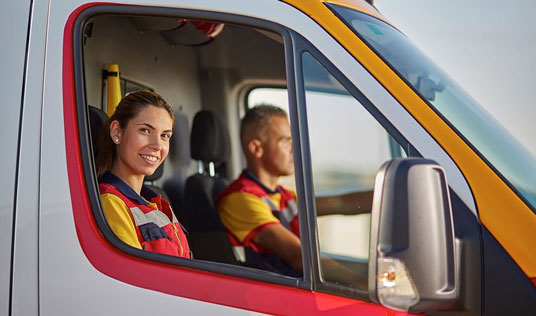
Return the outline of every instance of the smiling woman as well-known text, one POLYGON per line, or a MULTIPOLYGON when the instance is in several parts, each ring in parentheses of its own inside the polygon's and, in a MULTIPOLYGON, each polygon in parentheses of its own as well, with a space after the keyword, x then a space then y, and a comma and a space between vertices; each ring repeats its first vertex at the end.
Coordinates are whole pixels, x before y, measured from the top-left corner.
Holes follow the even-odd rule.
POLYGON ((104 213, 113 232, 125 243, 136 248, 190 259, 190 253, 186 237, 170 206, 169 202, 143 185, 144 176, 152 175, 169 153, 169 142, 175 120, 171 106, 161 96, 149 91, 140 91, 128 95, 119 104, 99 135, 99 152, 97 160, 97 170, 100 182, 99 186, 104 213))

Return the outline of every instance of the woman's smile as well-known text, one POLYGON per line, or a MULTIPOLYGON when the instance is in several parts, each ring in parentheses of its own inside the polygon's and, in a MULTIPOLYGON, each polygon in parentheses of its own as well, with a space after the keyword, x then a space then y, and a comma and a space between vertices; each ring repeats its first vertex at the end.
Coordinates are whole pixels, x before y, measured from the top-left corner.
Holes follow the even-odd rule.
POLYGON ((157 164, 159 160, 160 159, 156 156, 145 154, 140 154, 140 157, 146 161, 147 163, 152 164, 157 164))

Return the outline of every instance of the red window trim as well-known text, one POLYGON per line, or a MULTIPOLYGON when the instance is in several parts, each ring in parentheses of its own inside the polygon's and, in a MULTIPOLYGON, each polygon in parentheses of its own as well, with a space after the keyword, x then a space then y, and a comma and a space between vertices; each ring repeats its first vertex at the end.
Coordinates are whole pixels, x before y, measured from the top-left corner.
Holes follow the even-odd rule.
POLYGON ((81 155, 81 144, 77 125, 73 51, 73 29, 79 14, 88 8, 111 3, 88 3, 77 8, 69 17, 64 29, 62 77, 65 139, 69 185, 77 236, 83 251, 90 263, 100 272, 110 277, 135 286, 186 298, 264 313, 277 314, 333 314, 404 315, 408 313, 395 311, 372 303, 321 293, 312 292, 301 289, 208 272, 151 261, 129 255, 112 246, 101 234, 93 217, 86 185, 81 155))

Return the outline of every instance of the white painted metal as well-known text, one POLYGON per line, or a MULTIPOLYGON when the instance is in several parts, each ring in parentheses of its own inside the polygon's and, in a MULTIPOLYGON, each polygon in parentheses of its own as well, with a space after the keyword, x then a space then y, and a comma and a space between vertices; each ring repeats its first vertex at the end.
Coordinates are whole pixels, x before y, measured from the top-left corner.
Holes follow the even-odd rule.
MULTIPOLYGON (((249 314, 250 312, 178 297, 134 287, 105 276, 93 267, 82 252, 75 230, 66 166, 64 134, 62 76, 64 27, 69 15, 84 1, 60 0, 51 0, 48 23, 38 29, 44 33, 34 35, 36 51, 32 58, 29 79, 37 81, 27 90, 28 109, 34 109, 36 113, 27 117, 28 123, 23 150, 25 154, 35 152, 37 157, 28 157, 23 160, 29 169, 21 174, 21 183, 30 186, 27 192, 39 195, 39 206, 33 196, 21 202, 21 206, 27 213, 17 219, 17 246, 30 245, 33 249, 17 250, 17 261, 27 257, 31 260, 16 270, 15 306, 20 313, 32 313, 36 310, 35 289, 31 295, 32 304, 26 308, 22 306, 22 291, 36 284, 35 268, 38 262, 39 315, 81 315, 112 314, 127 315, 150 314, 168 315, 177 314, 249 314), (38 48, 45 31, 47 35, 45 64, 42 70, 44 86, 42 103, 38 67, 43 55, 38 48), (39 138, 32 134, 36 118, 41 117, 39 111, 42 104, 41 144, 39 148, 39 138), (23 271, 29 272, 29 279, 23 280, 23 271), (39 248, 35 246, 37 231, 39 235, 39 248), (27 229, 31 232, 25 237, 23 229, 27 229), (36 159, 40 159, 40 165, 36 166, 36 159), (38 231, 36 224, 37 219, 40 225, 38 231), (35 257, 38 248, 40 257, 35 257), (40 157, 36 152, 40 149, 40 157)), ((185 1, 167 0, 138 3, 164 6, 201 9, 240 14, 275 21, 299 32, 321 50, 360 89, 427 158, 436 159, 446 170, 452 187, 475 212, 475 207, 467 184, 452 161, 420 126, 355 60, 314 22, 295 9, 279 1, 265 0, 251 1, 233 0, 225 1, 191 0, 185 1)), ((14 171, 6 170, 8 183, 2 183, 2 193, 8 194, 13 186, 14 171)), ((4 302, 6 291, 4 285, 6 262, 0 261, 2 283, 0 303, 4 302)), ((9 204, 0 209, 1 223, 10 223, 9 204)), ((22 68, 18 57, 11 71, 22 79, 22 68)), ((11 240, 0 234, 2 243, 8 244, 11 240)), ((46 6, 46 2, 37 2, 41 10, 46 6)), ((13 90, 20 86, 20 80, 11 86, 13 90)), ((12 159, 6 163, 7 168, 14 163, 12 159)), ((14 108, 21 102, 14 98, 14 108)), ((42 16, 35 23, 43 23, 42 16)), ((10 201, 9 195, 3 200, 10 201)), ((8 31, 15 32, 12 26, 8 31)), ((14 110, 12 117, 17 116, 14 110)))
POLYGON ((41 111, 43 83, 47 17, 47 2, 34 2, 28 47, 28 57, 22 117, 17 193, 16 199, 17 207, 14 238, 15 244, 13 266, 12 311, 13 315, 37 315, 39 310, 38 299, 38 268, 39 264, 38 257, 39 181, 39 163, 41 120, 41 111))
POLYGON ((28 28, 28 21, 30 14, 30 0, 24 1, 0 1, 0 42, 3 47, 0 60, 0 72, 2 76, 0 87, 0 94, 2 98, 0 121, 1 130, 0 145, 2 149, 2 156, 0 162, 0 248, 4 252, 0 257, 0 315, 9 315, 10 300, 13 221, 13 217, 15 209, 14 198, 16 175, 17 148, 24 72, 24 64, 26 53, 26 44, 28 28))
POLYGON ((93 315, 97 314, 138 315, 215 314, 228 315, 253 314, 252 312, 173 296, 128 285, 103 275, 92 266, 80 248, 75 229, 67 176, 63 121, 62 76, 61 68, 62 62, 63 32, 68 16, 82 2, 66 1, 52 1, 48 29, 48 34, 43 115, 41 157, 41 171, 40 194, 40 242, 39 271, 40 315, 93 315))

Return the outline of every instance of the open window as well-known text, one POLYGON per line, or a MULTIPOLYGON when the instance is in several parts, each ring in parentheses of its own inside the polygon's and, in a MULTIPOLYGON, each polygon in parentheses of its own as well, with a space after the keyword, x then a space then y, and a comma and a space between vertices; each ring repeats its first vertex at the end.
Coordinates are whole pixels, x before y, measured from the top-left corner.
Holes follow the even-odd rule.
MULTIPOLYGON (((232 16, 159 8, 97 6, 84 11, 79 21, 80 33, 75 44, 75 69, 84 71, 77 72, 78 116, 89 124, 87 128, 81 127, 81 145, 84 152, 84 170, 93 214, 99 229, 95 234, 102 234, 110 244, 122 251, 125 257, 123 264, 130 264, 129 255, 157 262, 243 277, 268 282, 308 288, 307 281, 242 267, 236 256, 224 254, 228 241, 214 208, 201 210, 206 204, 193 202, 197 215, 192 215, 192 198, 200 198, 202 194, 188 193, 188 182, 192 177, 201 176, 221 179, 224 186, 237 177, 244 166, 238 137, 240 97, 252 82, 260 82, 286 84, 287 65, 285 53, 286 29, 266 22, 232 16), (95 139, 100 128, 93 126, 93 112, 98 112, 101 120, 108 106, 105 95, 108 91, 103 75, 110 64, 117 64, 122 89, 121 96, 126 95, 130 90, 147 89, 153 90, 169 101, 175 111, 176 123, 169 155, 157 177, 151 177, 151 184, 165 191, 179 220, 189 233, 189 241, 195 260, 186 260, 131 248, 116 237, 108 225, 101 208, 92 152, 98 149, 89 142, 95 139), (219 121, 221 132, 214 141, 228 144, 221 157, 204 158, 199 147, 211 142, 193 135, 204 126, 197 118, 199 113, 208 113, 219 121)), ((206 202, 214 203, 219 193, 214 191, 206 202)))
MULTIPOLYGON (((258 290, 260 282, 280 284, 281 296, 304 296, 307 292, 294 290, 298 288, 369 300, 366 289, 368 214, 317 218, 315 199, 335 193, 370 190, 375 169, 385 160, 394 157, 419 155, 393 125, 397 123, 391 112, 388 120, 376 107, 383 107, 377 96, 372 96, 374 104, 315 48, 299 35, 278 25, 254 18, 200 11, 123 5, 119 6, 91 4, 74 12, 66 29, 73 28, 72 43, 68 31, 65 38, 64 89, 66 138, 74 153, 68 152, 69 178, 76 228, 82 248, 94 267, 108 276, 139 287, 180 296, 247 308, 250 297, 243 298, 239 303, 228 296, 229 288, 241 293, 246 292, 251 284, 258 290), (91 107, 104 111, 102 73, 111 63, 118 65, 121 78, 149 87, 171 102, 177 117, 172 149, 159 178, 152 181, 156 186, 165 188, 181 222, 193 228, 182 212, 185 202, 185 186, 188 178, 197 174, 214 173, 229 181, 235 178, 244 166, 238 136, 240 113, 244 112, 244 96, 254 87, 286 87, 295 154, 296 188, 298 195, 304 274, 304 278, 294 278, 246 268, 220 260, 206 257, 194 248, 194 260, 187 260, 139 250, 127 246, 112 233, 102 214, 92 152, 91 107), (190 138, 196 114, 203 110, 209 110, 220 119, 229 136, 229 156, 217 162, 191 158, 190 138), (170 280, 187 280, 202 289, 211 288, 210 300, 203 290, 171 284, 170 280), (206 23, 220 29, 217 35, 207 36, 200 23, 206 23), (351 278, 341 279, 333 275, 333 266, 346 271, 351 278), (75 112, 68 112, 71 102, 75 112), (79 152, 73 149, 79 144, 79 152)), ((381 85, 363 69, 364 77, 375 84, 374 89, 381 90, 381 85)), ((333 40, 325 42, 325 38, 315 44, 341 48, 333 40)), ((475 247, 464 253, 479 254, 478 238, 473 236, 475 247)), ((423 143, 439 148, 425 132, 423 143)), ((266 285, 261 293, 274 292, 274 285, 266 285)), ((464 273, 479 276, 479 266, 464 273)), ((332 59, 339 50, 323 52, 332 59)), ((343 62, 353 65, 344 54, 340 55, 343 62)), ((396 99, 385 97, 392 108, 396 99)), ((422 128, 412 121, 410 128, 422 128)), ((344 71, 350 78, 357 74, 344 71)), ((420 151, 426 146, 416 143, 420 151)), ((213 244, 211 249, 221 249, 213 244)))
MULTIPOLYGON (((312 289, 366 299, 366 277, 369 215, 315 217, 315 197, 371 189, 374 175, 380 165, 389 158, 415 154, 411 146, 359 91, 354 87, 316 50, 289 47, 297 42, 306 47, 306 40, 276 24, 234 16, 165 8, 150 8, 123 6, 96 6, 84 11, 78 22, 80 31, 75 38, 74 56, 78 119, 81 123, 79 127, 85 181, 93 218, 97 224, 93 234, 101 236, 118 251, 113 252, 120 261, 103 264, 110 269, 115 265, 135 267, 142 259, 146 273, 160 271, 163 278, 173 275, 184 267, 306 289, 312 289), (266 94, 260 103, 277 103, 276 98, 287 99, 295 151, 303 149, 298 155, 301 161, 295 165, 298 201, 304 270, 304 278, 295 278, 242 267, 236 256, 219 256, 226 247, 225 232, 215 212, 192 217, 188 198, 201 196, 187 193, 187 181, 193 176, 217 176, 228 183, 239 175, 244 166, 239 139, 240 113, 244 111, 244 96, 254 87, 284 87, 278 93, 286 95, 276 97, 266 94), (128 246, 116 237, 108 226, 101 209, 91 143, 97 132, 88 127, 92 117, 86 114, 91 106, 104 111, 102 73, 111 64, 118 64, 120 77, 152 89, 172 104, 177 119, 170 153, 158 178, 151 179, 152 184, 165 190, 179 219, 189 231, 194 260, 187 260, 139 250, 128 246), (206 159, 193 153, 205 142, 191 136, 196 130, 196 114, 208 111, 221 122, 222 134, 215 141, 229 144, 228 153, 217 159, 206 159), (357 282, 338 278, 332 267, 341 270, 357 282), (214 33, 205 31, 206 25, 219 30, 214 33), (294 75, 301 86, 295 87, 294 75)), ((147 284, 136 283, 148 288, 161 289, 147 284)), ((217 193, 209 198, 210 205, 217 197, 217 193)), ((132 282, 128 277, 122 276, 121 281, 132 282)))

